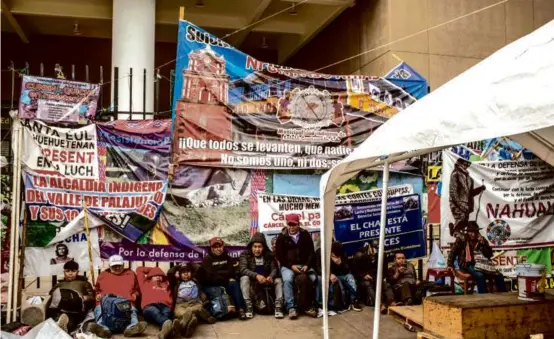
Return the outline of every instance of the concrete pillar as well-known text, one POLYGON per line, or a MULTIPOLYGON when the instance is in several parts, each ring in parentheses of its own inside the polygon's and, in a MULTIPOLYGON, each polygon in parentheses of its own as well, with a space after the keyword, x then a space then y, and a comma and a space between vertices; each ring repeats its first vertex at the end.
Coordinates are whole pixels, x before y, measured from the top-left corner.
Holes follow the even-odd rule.
MULTIPOLYGON (((133 112, 131 118, 135 120, 143 118, 142 112, 145 107, 145 112, 153 112, 154 106, 154 64, 155 42, 155 20, 156 0, 113 0, 112 38, 112 105, 114 105, 114 67, 119 67, 118 82, 118 103, 117 112, 133 112), (132 99, 130 99, 130 68, 132 68, 132 99), (144 87, 146 83, 146 98, 144 106, 144 87), (148 74, 144 83, 144 68, 148 74)), ((119 119, 128 119, 130 114, 119 114, 119 119)))

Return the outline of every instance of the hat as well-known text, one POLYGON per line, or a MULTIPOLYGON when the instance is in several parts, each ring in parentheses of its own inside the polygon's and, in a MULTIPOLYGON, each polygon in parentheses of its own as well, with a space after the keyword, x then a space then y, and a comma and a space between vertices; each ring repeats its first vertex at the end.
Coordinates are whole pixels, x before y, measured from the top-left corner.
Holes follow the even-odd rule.
POLYGON ((64 270, 79 270, 79 266, 78 263, 72 260, 70 261, 65 263, 63 267, 64 270))
POLYGON ((179 273, 189 272, 191 273, 193 272, 192 265, 188 263, 183 264, 178 270, 179 273))
POLYGON ((209 243, 210 247, 212 247, 217 244, 219 243, 219 244, 223 246, 224 244, 223 240, 219 237, 212 237, 214 238, 210 239, 209 243))
POLYGON ((123 256, 118 255, 114 255, 109 258, 109 265, 110 267, 118 265, 124 265, 124 261, 122 257, 123 256))
POLYGON ((477 225, 476 221, 469 221, 466 227, 466 232, 470 232, 471 231, 475 232, 479 232, 481 228, 479 228, 478 223, 477 225))
POLYGON ((300 224, 300 215, 296 214, 289 214, 285 217, 287 225, 291 224, 298 225, 300 224))

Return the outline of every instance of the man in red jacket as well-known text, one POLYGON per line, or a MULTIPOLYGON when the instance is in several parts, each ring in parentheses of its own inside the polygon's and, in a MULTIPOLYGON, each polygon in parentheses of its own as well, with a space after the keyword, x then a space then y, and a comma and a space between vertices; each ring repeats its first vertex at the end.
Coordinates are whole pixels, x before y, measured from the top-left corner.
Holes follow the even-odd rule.
POLYGON ((96 293, 96 299, 97 303, 94 311, 96 323, 90 324, 88 330, 100 337, 105 338, 109 338, 112 334, 109 328, 104 325, 104 321, 102 313, 101 301, 104 296, 111 294, 124 298, 130 301, 133 306, 130 323, 124 331, 124 337, 130 337, 135 336, 144 332, 147 326, 146 322, 138 322, 137 311, 135 306, 136 298, 140 295, 139 288, 136 276, 132 270, 124 268, 124 262, 122 257, 118 255, 114 255, 109 258, 109 269, 100 273, 95 285, 96 293))
POLYGON ((161 327, 158 339, 168 339, 173 332, 173 326, 171 316, 173 305, 173 301, 171 287, 168 279, 164 272, 158 267, 138 267, 136 271, 141 294, 141 305, 143 314, 146 321, 161 327))

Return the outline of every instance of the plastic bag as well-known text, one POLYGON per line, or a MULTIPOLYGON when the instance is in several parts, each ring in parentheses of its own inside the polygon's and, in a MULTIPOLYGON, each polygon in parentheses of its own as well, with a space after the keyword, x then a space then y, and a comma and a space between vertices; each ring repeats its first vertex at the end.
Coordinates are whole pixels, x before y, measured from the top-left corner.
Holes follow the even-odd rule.
POLYGON ((50 339, 54 338, 59 339, 72 339, 72 337, 59 327, 53 319, 50 318, 45 321, 34 327, 33 329, 23 336, 13 334, 2 331, 1 334, 1 338, 4 339, 50 339))
POLYGON ((445 259, 443 255, 437 242, 433 242, 433 245, 431 254, 428 261, 428 268, 445 268, 447 267, 445 259))

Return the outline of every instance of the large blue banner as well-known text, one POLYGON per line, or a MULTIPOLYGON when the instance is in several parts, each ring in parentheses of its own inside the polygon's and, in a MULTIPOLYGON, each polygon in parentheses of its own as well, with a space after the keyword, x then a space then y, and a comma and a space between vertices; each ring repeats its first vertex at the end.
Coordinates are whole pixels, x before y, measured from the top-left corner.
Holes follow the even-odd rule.
MULTIPOLYGON (((389 197, 387 204, 387 223, 385 231, 385 251, 388 256, 393 255, 395 251, 403 251, 408 259, 420 258, 426 255, 421 207, 419 194, 396 197, 389 197)), ((367 243, 379 239, 381 209, 381 201, 335 206, 335 238, 343 244, 346 252, 351 255, 367 243)))

